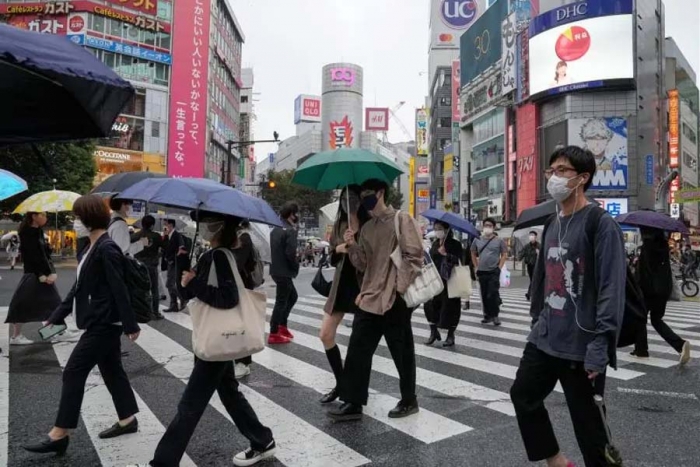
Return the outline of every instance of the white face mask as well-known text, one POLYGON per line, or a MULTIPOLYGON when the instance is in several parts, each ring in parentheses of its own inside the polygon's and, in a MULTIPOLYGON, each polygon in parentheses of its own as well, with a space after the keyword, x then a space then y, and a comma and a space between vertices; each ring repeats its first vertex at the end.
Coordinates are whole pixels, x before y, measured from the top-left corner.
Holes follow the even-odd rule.
POLYGON ((210 242, 223 228, 225 223, 224 221, 216 221, 218 222, 202 223, 201 225, 201 229, 200 233, 203 240, 210 242))
POLYGON ((494 231, 493 228, 494 227, 484 227, 483 230, 483 234, 488 236, 492 235, 494 231))
POLYGON ((530 242, 535 242, 537 237, 533 235, 530 235, 529 238, 530 242))
POLYGON ((87 237, 90 235, 90 230, 85 227, 85 226, 80 219, 75 219, 74 222, 73 226, 73 230, 75 231, 78 238, 82 238, 87 237))
POLYGON ((446 234, 447 233, 443 230, 435 230, 435 235, 437 239, 442 240, 445 238, 446 234))
POLYGON ((547 184, 547 190, 554 200, 560 203, 564 201, 569 198, 575 189, 568 186, 568 182, 573 179, 561 177, 557 175, 552 175, 547 184))

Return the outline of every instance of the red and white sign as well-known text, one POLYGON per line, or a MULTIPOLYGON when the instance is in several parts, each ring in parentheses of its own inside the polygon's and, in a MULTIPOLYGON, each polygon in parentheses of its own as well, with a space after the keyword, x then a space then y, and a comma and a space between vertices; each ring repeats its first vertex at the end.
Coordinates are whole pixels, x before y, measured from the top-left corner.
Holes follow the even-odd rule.
POLYGON ((389 127, 389 108, 365 108, 365 131, 388 131, 389 127))
POLYGON ((353 140, 353 129, 352 124, 349 120, 348 116, 346 115, 341 122, 330 122, 330 145, 331 149, 338 149, 351 147, 353 140))
POLYGON ((85 34, 87 31, 87 13, 73 13, 68 16, 68 32, 71 34, 85 34))
POLYGON ((668 97, 669 115, 668 119, 669 131, 669 166, 673 169, 679 167, 680 159, 679 133, 680 127, 680 105, 679 92, 676 88, 672 90, 668 91, 668 97))
POLYGON ((200 178, 204 176, 206 145, 207 82, 208 76, 211 2, 205 0, 178 1, 174 5, 174 20, 178 25, 178 34, 173 36, 173 63, 171 77, 169 146, 167 172, 170 177, 193 177, 200 178))
POLYGON ((321 99, 317 98, 305 97, 302 100, 302 115, 305 120, 309 120, 318 119, 320 122, 321 114, 321 99))
POLYGON ((417 168, 417 178, 426 179, 424 178, 429 178, 430 173, 429 170, 429 166, 427 165, 419 165, 417 168))
POLYGON ((255 163, 256 159, 255 158, 255 150, 253 145, 249 146, 249 161, 255 163))
POLYGON ((452 97, 451 101, 452 107, 452 122, 460 122, 460 107, 459 103, 460 95, 460 60, 453 60, 452 63, 452 97))
POLYGON ((67 24, 67 16, 45 17, 40 17, 25 15, 21 16, 14 16, 9 19, 9 24, 15 27, 35 32, 51 34, 64 35, 66 34, 67 24))

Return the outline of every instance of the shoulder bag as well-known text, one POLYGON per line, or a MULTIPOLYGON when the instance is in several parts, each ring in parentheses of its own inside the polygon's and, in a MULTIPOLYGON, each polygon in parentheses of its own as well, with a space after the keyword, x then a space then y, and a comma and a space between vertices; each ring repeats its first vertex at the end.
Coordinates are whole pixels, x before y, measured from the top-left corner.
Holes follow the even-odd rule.
MULTIPOLYGON (((233 253, 227 249, 219 249, 226 255, 233 274, 239 295, 239 304, 232 309, 221 309, 215 308, 197 299, 191 300, 189 307, 193 327, 192 338, 192 348, 197 357, 205 361, 228 361, 248 356, 263 350, 265 346, 265 315, 267 298, 265 293, 246 289, 237 268, 233 253)), ((218 287, 215 263, 212 261, 207 285, 218 287)))
MULTIPOLYGON (((403 298, 409 308, 414 308, 427 302, 444 291, 444 285, 439 273, 429 254, 424 251, 424 258, 423 265, 419 274, 403 295, 403 298)), ((394 219, 394 225, 398 244, 390 256, 392 261, 399 271, 403 266, 403 259, 400 247, 400 226, 399 217, 402 212, 398 211, 394 219)))
POLYGON ((470 270, 469 266, 463 266, 461 260, 459 265, 454 267, 450 276, 447 282, 448 294, 448 298, 456 298, 469 299, 472 294, 472 283, 470 270))

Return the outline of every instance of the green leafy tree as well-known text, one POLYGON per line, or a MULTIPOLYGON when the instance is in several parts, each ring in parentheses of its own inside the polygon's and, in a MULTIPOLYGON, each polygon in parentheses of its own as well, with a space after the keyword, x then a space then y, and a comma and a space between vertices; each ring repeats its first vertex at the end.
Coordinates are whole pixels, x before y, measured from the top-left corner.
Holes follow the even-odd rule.
POLYGON ((284 204, 289 201, 294 201, 298 203, 302 211, 308 212, 311 216, 317 217, 320 208, 333 201, 333 191, 319 191, 291 183, 295 171, 289 170, 277 172, 271 170, 268 174, 263 185, 262 197, 278 212, 284 204), (274 187, 269 186, 271 181, 274 187))
POLYGON ((72 143, 51 143, 32 145, 19 145, 0 148, 0 167, 21 177, 28 183, 28 191, 17 195, 0 203, 0 211, 5 212, 12 212, 23 200, 36 193, 54 189, 69 191, 85 194, 91 190, 96 172, 96 167, 93 154, 95 145, 91 142, 74 142, 72 143))
POLYGON ((392 206, 394 209, 399 210, 402 208, 403 202, 403 193, 399 191, 399 190, 392 186, 389 190, 385 200, 386 204, 392 206))

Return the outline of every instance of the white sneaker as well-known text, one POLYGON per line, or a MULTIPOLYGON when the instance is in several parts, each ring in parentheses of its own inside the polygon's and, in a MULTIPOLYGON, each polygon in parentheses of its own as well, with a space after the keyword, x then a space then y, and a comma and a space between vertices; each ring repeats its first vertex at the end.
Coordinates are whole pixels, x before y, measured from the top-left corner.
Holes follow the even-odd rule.
POLYGON ((82 335, 82 331, 76 330, 67 329, 67 330, 52 339, 51 342, 77 342, 82 335))
POLYGON ((680 363, 681 365, 685 365, 690 359, 691 358, 690 353, 690 343, 687 341, 684 342, 680 356, 680 363))
POLYGON ((22 335, 18 336, 10 339, 10 345, 29 345, 34 344, 34 341, 29 340, 29 339, 22 335))
POLYGON ((276 452, 276 445, 274 439, 264 450, 260 451, 249 448, 233 457, 233 465, 240 467, 244 467, 253 465, 263 460, 273 457, 276 452))
POLYGON ((235 375, 236 379, 240 379, 251 374, 250 365, 246 365, 242 363, 235 363, 234 368, 235 375))

